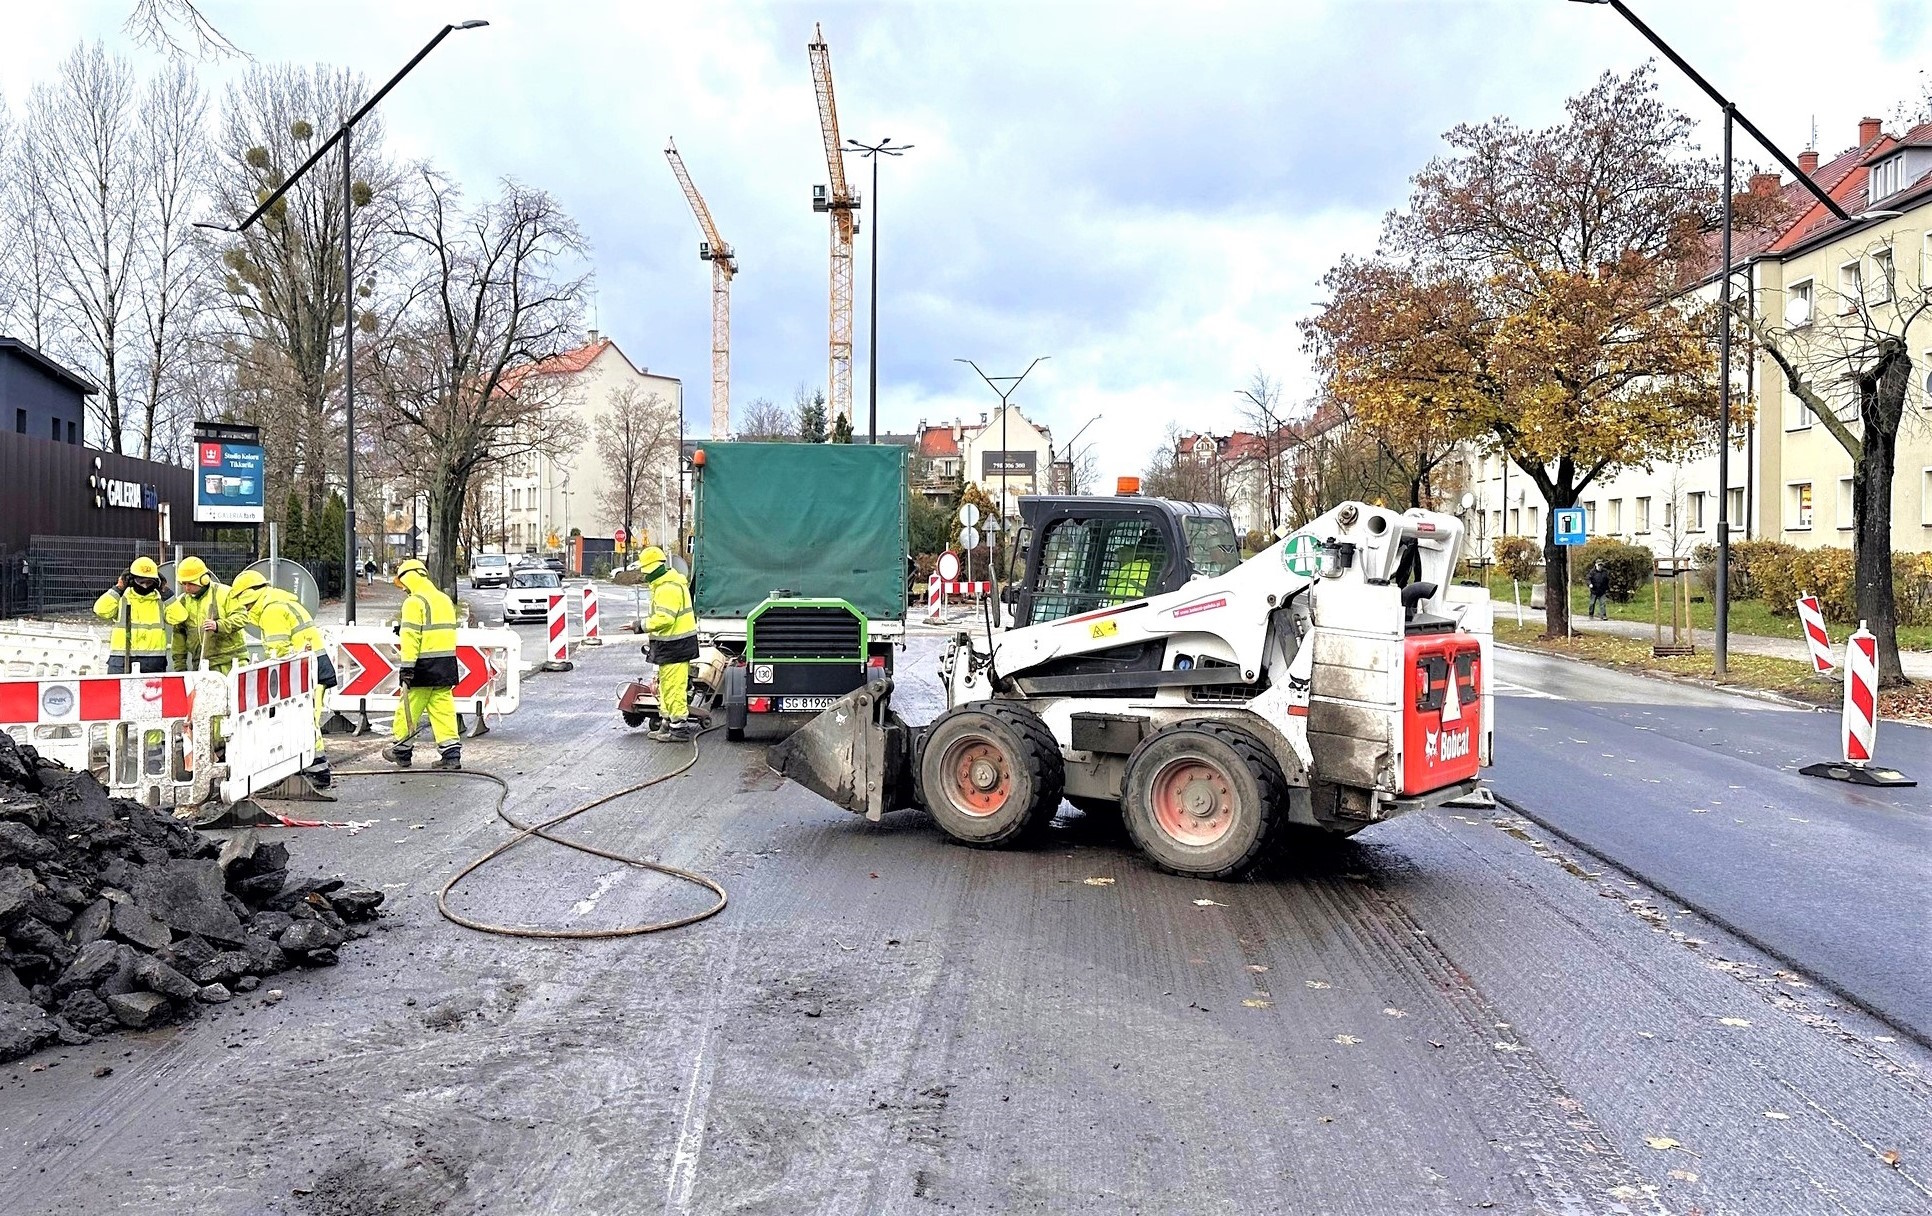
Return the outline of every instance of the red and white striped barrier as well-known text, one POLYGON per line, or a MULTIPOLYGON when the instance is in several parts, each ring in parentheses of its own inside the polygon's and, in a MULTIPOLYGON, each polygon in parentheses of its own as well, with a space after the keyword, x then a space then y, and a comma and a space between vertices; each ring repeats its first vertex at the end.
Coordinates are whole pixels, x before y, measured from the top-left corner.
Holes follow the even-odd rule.
POLYGON ((1847 642, 1844 666, 1845 685, 1841 729, 1843 761, 1806 765, 1800 773, 1870 786, 1913 786, 1917 783, 1896 770, 1875 764, 1878 683, 1875 638, 1861 620, 1860 627, 1847 642))
MULTIPOLYGON (((357 733, 369 733, 371 714, 382 717, 382 728, 387 730, 387 718, 402 701, 399 681, 400 639, 390 627, 344 626, 326 631, 339 682, 326 692, 325 708, 352 723, 357 733)), ((488 732, 488 717, 514 713, 520 704, 521 638, 512 628, 457 629, 458 680, 452 691, 458 714, 475 715, 467 730, 473 736, 488 732)))
POLYGON ((547 671, 569 671, 574 666, 569 659, 568 618, 565 596, 560 589, 549 594, 547 625, 548 647, 543 669, 547 671))
POLYGON ((947 581, 940 584, 942 592, 949 595, 983 596, 991 593, 992 582, 983 581, 947 581))
POLYGON ((230 677, 232 697, 225 729, 224 773, 218 786, 222 803, 230 805, 277 784, 314 763, 317 738, 316 699, 321 690, 316 683, 316 653, 304 652, 239 668, 230 677))
POLYGON ((1802 595, 1796 599, 1796 606, 1815 672, 1821 675, 1830 673, 1835 667, 1831 654, 1831 645, 1819 602, 1815 595, 1802 595))
POLYGON ((582 634, 581 645, 599 646, 601 643, 597 594, 594 583, 586 583, 582 589, 582 634))
POLYGON ((233 692, 232 710, 239 713, 286 701, 313 690, 314 664, 312 655, 302 654, 289 658, 272 660, 238 669, 232 674, 233 692))
POLYGON ((942 580, 936 572, 928 578, 927 618, 928 622, 937 622, 941 618, 944 603, 942 589, 942 580))

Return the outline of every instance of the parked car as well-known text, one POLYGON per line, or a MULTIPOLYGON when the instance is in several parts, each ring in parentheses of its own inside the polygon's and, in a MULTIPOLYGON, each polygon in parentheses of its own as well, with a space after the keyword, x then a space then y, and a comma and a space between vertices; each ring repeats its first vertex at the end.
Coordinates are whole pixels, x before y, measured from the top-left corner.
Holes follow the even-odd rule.
POLYGON ((469 576, 472 586, 478 588, 489 586, 506 586, 510 583, 512 569, 509 559, 502 554, 479 554, 474 557, 470 567, 469 576))
POLYGON ((551 556, 543 559, 543 566, 562 577, 568 572, 564 561, 561 557, 551 556))
POLYGON ((528 620, 541 621, 547 619, 551 594, 561 592, 562 578, 553 570, 524 566, 513 571, 503 602, 503 617, 506 623, 528 620))

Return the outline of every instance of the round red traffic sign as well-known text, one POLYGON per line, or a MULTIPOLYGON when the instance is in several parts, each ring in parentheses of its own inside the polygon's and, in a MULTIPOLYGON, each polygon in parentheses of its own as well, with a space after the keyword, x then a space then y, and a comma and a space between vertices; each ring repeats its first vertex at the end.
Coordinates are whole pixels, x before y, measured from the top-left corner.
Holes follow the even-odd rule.
POLYGON ((959 560, 955 553, 949 551, 942 554, 939 559, 937 565, 938 572, 942 580, 949 582, 957 579, 959 571, 959 560))
POLYGON ((620 526, 616 528, 613 535, 614 543, 620 547, 624 546, 627 540, 628 535, 626 529, 620 526))

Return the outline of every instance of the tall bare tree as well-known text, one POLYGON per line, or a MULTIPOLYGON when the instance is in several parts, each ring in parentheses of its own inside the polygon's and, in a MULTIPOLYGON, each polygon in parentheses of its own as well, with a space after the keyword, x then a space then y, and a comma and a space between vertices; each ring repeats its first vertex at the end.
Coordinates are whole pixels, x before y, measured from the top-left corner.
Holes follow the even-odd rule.
POLYGON ((765 398, 754 398, 747 406, 738 427, 733 432, 733 439, 745 441, 771 441, 776 442, 795 441, 799 425, 796 413, 765 398))
POLYGON ((1888 243, 1867 249, 1861 263, 1887 268, 1853 295, 1842 295, 1819 283, 1811 311, 1794 325, 1773 326, 1751 312, 1750 321, 1762 347, 1783 372, 1788 390, 1799 398, 1850 458, 1853 465, 1853 532, 1855 606, 1878 641, 1878 680, 1884 688, 1907 683, 1897 652, 1897 615, 1892 560, 1892 521, 1897 440, 1900 429, 1914 412, 1930 416, 1923 390, 1915 386, 1909 329, 1932 312, 1932 285, 1891 271, 1893 247, 1888 243))
MULTIPOLYGON (((305 175, 255 226, 233 238, 221 255, 228 306, 223 328, 238 361, 237 374, 253 386, 255 412, 246 419, 264 427, 269 502, 281 502, 294 487, 310 514, 320 512, 331 473, 341 464, 341 396, 342 252, 346 217, 338 162, 305 175)), ((238 225, 361 102, 366 89, 359 76, 340 70, 275 65, 251 67, 226 93, 214 171, 218 210, 229 225, 238 225)), ((400 202, 398 174, 383 157, 378 113, 359 122, 352 143, 352 176, 357 215, 351 229, 359 275, 357 298, 366 301, 382 288, 396 248, 394 213, 400 202)))
POLYGON ((245 54, 204 17, 192 0, 137 0, 122 28, 136 42, 167 54, 171 59, 240 56, 245 54))
POLYGON ((549 194, 508 181, 494 201, 466 210, 455 187, 427 167, 415 169, 410 201, 396 211, 393 232, 418 273, 368 344, 372 389, 381 404, 379 424, 394 431, 424 462, 431 520, 429 562, 438 585, 453 586, 457 543, 467 495, 476 472, 500 460, 540 453, 554 456, 573 449, 578 438, 567 377, 544 374, 543 361, 565 350, 579 335, 589 276, 575 273, 587 251, 576 225, 549 194))
POLYGON ((1294 438, 1283 412, 1281 383, 1257 366, 1245 388, 1237 390, 1246 403, 1242 410, 1243 421, 1257 438, 1241 459, 1260 466, 1250 473, 1258 482, 1266 498, 1266 517, 1272 530, 1278 532, 1283 522, 1283 510, 1287 496, 1285 455, 1293 446, 1294 438))
POLYGON ((52 323, 55 289, 48 225, 45 168, 32 153, 24 127, 17 127, 7 147, 0 151, 0 221, 4 221, 11 238, 0 244, 0 319, 15 336, 23 337, 38 349, 48 350, 56 328, 52 323))
POLYGON ((629 536, 637 536, 640 516, 665 513, 665 508, 673 505, 665 494, 667 483, 675 488, 681 419, 661 394, 643 391, 638 385, 628 384, 607 394, 605 409, 597 415, 594 426, 594 447, 609 479, 598 491, 599 507, 619 522, 629 536))
POLYGON ((139 262, 140 151, 136 118, 138 91, 130 65, 97 43, 78 46, 59 68, 53 81, 37 85, 30 94, 22 154, 40 166, 28 187, 35 192, 47 242, 49 275, 74 346, 57 348, 100 378, 101 392, 89 401, 101 440, 114 452, 124 451, 126 383, 137 326, 129 324, 135 310, 134 278, 139 262))
POLYGON ((207 101, 189 64, 177 60, 160 70, 149 82, 144 94, 137 137, 141 171, 141 208, 135 234, 141 259, 136 298, 141 343, 136 362, 141 372, 142 398, 135 423, 140 456, 176 458, 185 453, 188 416, 183 411, 195 319, 205 306, 208 264, 205 249, 196 238, 191 219, 202 207, 208 171, 207 101))

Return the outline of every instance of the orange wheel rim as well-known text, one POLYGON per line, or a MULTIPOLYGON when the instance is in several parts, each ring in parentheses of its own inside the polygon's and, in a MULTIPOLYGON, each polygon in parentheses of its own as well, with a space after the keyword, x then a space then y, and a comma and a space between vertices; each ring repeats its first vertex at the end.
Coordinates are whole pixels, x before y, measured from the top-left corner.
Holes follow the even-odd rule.
POLYGON ((1150 800, 1154 819, 1165 834, 1180 843, 1196 847, 1212 845, 1224 838, 1233 826, 1236 796, 1228 774, 1218 766, 1196 757, 1171 761, 1155 774, 1150 789, 1150 800))
POLYGON ((942 769, 946 782, 945 794, 956 809, 972 817, 988 817, 1000 811, 1011 797, 1014 783, 1012 765, 1004 750, 986 738, 970 736, 954 742, 945 753, 942 769))

